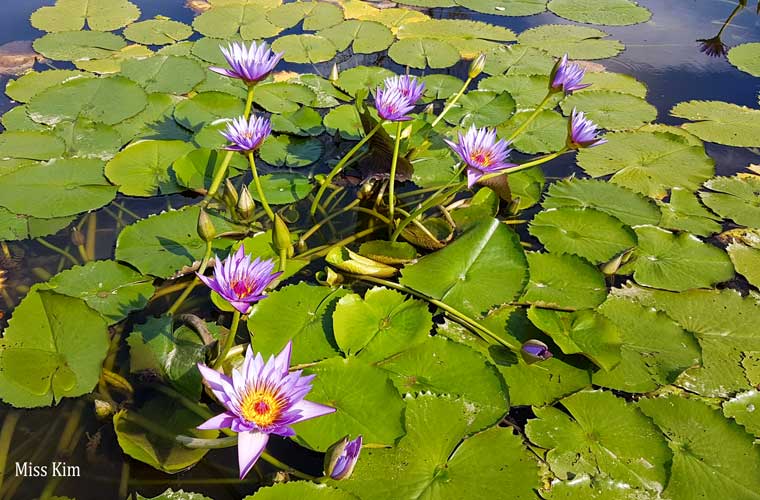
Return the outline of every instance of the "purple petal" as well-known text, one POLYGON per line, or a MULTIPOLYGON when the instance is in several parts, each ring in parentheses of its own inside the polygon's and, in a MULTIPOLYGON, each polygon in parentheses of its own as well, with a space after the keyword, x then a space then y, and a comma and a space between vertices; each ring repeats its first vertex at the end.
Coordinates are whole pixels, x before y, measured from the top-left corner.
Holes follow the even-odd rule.
POLYGON ((238 434, 238 456, 240 475, 240 479, 244 478, 256 462, 263 452, 265 448, 269 438, 268 434, 260 432, 250 431, 252 432, 243 432, 238 434))
POLYGON ((300 411, 301 414, 295 422, 299 422, 315 418, 321 416, 333 413, 337 410, 335 408, 305 400, 302 400, 292 406, 293 411, 294 410, 300 411))
POLYGON ((234 387, 230 378, 219 372, 199 363, 197 366, 203 378, 218 400, 225 406, 230 400, 228 394, 234 392, 234 387))
POLYGON ((201 430, 212 430, 230 428, 237 417, 230 412, 226 412, 212 417, 203 423, 196 427, 201 430))
POLYGON ((283 376, 288 374, 289 369, 291 360, 292 348, 292 341, 288 341, 288 342, 280 353, 276 356, 275 360, 275 364, 277 368, 282 374, 283 376))

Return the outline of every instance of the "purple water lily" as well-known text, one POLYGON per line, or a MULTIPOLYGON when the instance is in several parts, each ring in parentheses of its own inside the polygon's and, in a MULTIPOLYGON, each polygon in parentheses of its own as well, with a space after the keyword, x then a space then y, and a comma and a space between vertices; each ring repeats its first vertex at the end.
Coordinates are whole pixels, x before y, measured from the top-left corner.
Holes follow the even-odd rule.
POLYGON ((234 151, 247 152, 256 150, 271 133, 271 123, 269 118, 252 116, 247 120, 242 116, 235 118, 228 123, 226 130, 220 132, 227 140, 231 142, 225 149, 234 151))
POLYGON ((720 36, 718 36, 708 39, 700 39, 696 41, 700 43, 700 51, 711 57, 725 57, 728 52, 729 48, 726 44, 723 43, 720 36))
POLYGON ((410 104, 415 105, 419 100, 421 98, 425 88, 425 83, 418 80, 416 77, 407 75, 403 75, 386 78, 384 82, 385 91, 397 90, 407 98, 410 104))
POLYGON ((446 140, 449 145, 467 165, 468 187, 474 186, 481 177, 488 173, 494 173, 515 166, 515 164, 505 162, 511 151, 509 143, 503 139, 497 140, 496 130, 486 128, 476 129, 474 125, 464 134, 458 132, 458 143, 446 140))
POLYGON ((266 297, 265 290, 272 282, 280 276, 282 272, 273 273, 274 267, 274 262, 270 260, 262 261, 258 258, 252 261, 250 255, 246 255, 242 244, 235 254, 228 257, 223 261, 215 257, 215 264, 213 277, 208 277, 198 274, 199 278, 210 288, 218 293, 237 310, 245 315, 250 309, 252 304, 266 297))
POLYGON ((347 436, 333 446, 327 453, 326 457, 327 463, 325 468, 330 477, 335 480, 341 480, 350 477, 354 469, 359 457, 363 443, 361 434, 357 438, 349 441, 347 436))
POLYGON ((578 64, 569 62, 566 53, 555 66, 552 72, 551 83, 551 89, 556 92, 563 91, 567 96, 576 91, 590 86, 592 84, 583 84, 581 83, 585 75, 585 70, 578 64))
POLYGON ((259 44, 252 42, 249 48, 243 43, 232 43, 226 48, 221 46, 220 48, 231 69, 227 69, 216 67, 209 67, 210 70, 228 77, 240 79, 250 85, 260 81, 268 76, 283 56, 284 52, 274 53, 265 41, 259 44))
POLYGON ((574 108, 571 115, 569 139, 570 146, 574 148, 588 148, 600 145, 608 141, 600 136, 597 125, 586 117, 584 113, 578 111, 574 108))
POLYGON ((524 359, 529 363, 540 361, 545 361, 553 357, 553 355, 546 344, 540 341, 532 339, 523 343, 521 349, 524 359))
POLYGON ((263 452, 271 434, 287 437, 295 436, 295 432, 290 426, 296 423, 335 412, 335 408, 305 400, 305 396, 310 392, 314 375, 302 376, 302 370, 289 373, 292 343, 288 343, 277 356, 271 356, 265 363, 260 353, 254 354, 249 345, 241 367, 233 369, 231 378, 202 364, 197 365, 207 385, 227 411, 211 418, 199 426, 198 429, 220 429, 229 428, 238 434, 238 455, 240 478, 245 477, 263 452))
POLYGON ((400 89, 396 88, 387 89, 377 88, 375 98, 375 105, 379 116, 383 119, 389 121, 407 121, 413 119, 409 114, 414 108, 414 104, 400 89))

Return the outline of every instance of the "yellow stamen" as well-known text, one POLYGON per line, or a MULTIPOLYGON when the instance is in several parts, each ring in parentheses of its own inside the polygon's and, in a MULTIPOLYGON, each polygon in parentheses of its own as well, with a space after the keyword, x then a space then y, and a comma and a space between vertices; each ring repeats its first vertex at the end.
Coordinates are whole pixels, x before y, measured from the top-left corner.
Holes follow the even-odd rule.
POLYGON ((274 394, 270 391, 265 389, 263 390, 249 392, 244 398, 241 405, 241 414, 244 419, 255 424, 260 428, 264 428, 272 425, 280 415, 282 411, 283 402, 274 394))

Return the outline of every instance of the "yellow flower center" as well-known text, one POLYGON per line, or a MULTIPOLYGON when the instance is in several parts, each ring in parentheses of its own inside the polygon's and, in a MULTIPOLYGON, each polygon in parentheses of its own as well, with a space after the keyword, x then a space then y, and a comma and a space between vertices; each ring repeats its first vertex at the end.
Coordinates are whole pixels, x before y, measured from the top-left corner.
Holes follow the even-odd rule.
POLYGON ((492 161, 491 155, 487 153, 482 151, 475 151, 471 153, 470 157, 473 162, 484 167, 488 167, 492 161))
POLYGON ((255 424, 262 429, 271 426, 277 419, 280 415, 282 411, 283 402, 268 390, 250 391, 244 398, 241 405, 241 414, 246 420, 255 424))

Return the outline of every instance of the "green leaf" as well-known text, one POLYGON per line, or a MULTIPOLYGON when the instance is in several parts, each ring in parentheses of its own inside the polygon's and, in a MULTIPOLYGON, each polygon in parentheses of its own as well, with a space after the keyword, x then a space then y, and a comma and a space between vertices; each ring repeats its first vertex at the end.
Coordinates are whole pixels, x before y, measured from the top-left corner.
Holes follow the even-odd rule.
POLYGON ((137 84, 128 79, 117 76, 104 78, 78 78, 49 88, 33 97, 29 103, 29 116, 37 122, 52 125, 62 120, 73 120, 84 118, 99 123, 114 125, 136 115, 144 109, 148 103, 146 94, 137 84), (113 98, 119 96, 118 100, 113 98))
POLYGON ((345 104, 330 110, 324 118, 324 124, 329 134, 339 133, 342 139, 353 140, 359 140, 363 134, 363 128, 361 123, 361 119, 354 105, 345 104))
POLYGON ((137 6, 126 0, 57 0, 54 6, 41 7, 32 14, 31 19, 32 26, 43 31, 52 32, 82 30, 86 24, 89 29, 99 31, 111 31, 126 26, 139 18, 140 10, 137 6))
POLYGON ((551 0, 548 5, 548 9, 559 16, 577 22, 604 25, 617 26, 632 25, 648 21, 652 15, 650 11, 630 0, 551 0))
POLYGON ((652 226, 640 226, 635 228, 639 244, 633 254, 635 260, 632 265, 634 272, 634 279, 642 285, 669 290, 681 291, 693 288, 703 288, 732 279, 735 274, 730 260, 724 251, 707 243, 704 243, 694 236, 687 233, 676 235, 666 230, 652 226))
POLYGON ((604 301, 607 291, 604 276, 593 266, 583 259, 572 255, 530 252, 527 256, 530 271, 529 280, 520 300, 540 306, 551 306, 575 308, 579 309, 595 307, 604 301))
POLYGON ((328 405, 338 410, 334 413, 293 425, 298 441, 310 448, 319 451, 324 451, 347 434, 353 436, 361 434, 366 443, 385 445, 392 445, 398 437, 404 434, 403 419, 404 404, 396 389, 382 370, 355 358, 344 359, 339 357, 333 357, 305 369, 306 373, 316 375, 308 400, 328 405))
POLYGON ((593 376, 593 384, 632 393, 641 393, 653 391, 660 386, 674 382, 680 373, 699 362, 700 350, 696 341, 692 336, 662 313, 622 298, 610 296, 598 310, 602 314, 616 324, 621 334, 621 362, 610 371, 597 371, 593 376))
POLYGON ((304 85, 311 89, 315 96, 307 105, 319 108, 330 108, 339 105, 341 102, 350 100, 349 96, 337 89, 333 82, 314 74, 299 74, 297 77, 290 79, 290 83, 304 85))
POLYGON ((113 416, 113 422, 118 442, 124 452, 131 457, 168 474, 177 473, 196 464, 208 453, 208 449, 199 448, 191 449, 176 442, 172 437, 179 434, 206 439, 212 439, 218 436, 219 430, 196 430, 197 426, 205 420, 175 400, 161 395, 150 399, 139 409, 122 410, 113 416))
POLYGON ((570 479, 583 474, 616 481, 627 489, 663 491, 668 478, 667 466, 672 456, 664 438, 656 426, 633 405, 609 392, 599 390, 579 392, 560 401, 569 414, 553 407, 534 408, 537 419, 529 420, 526 429, 526 434, 532 443, 549 450, 546 455, 547 462, 553 473, 562 479, 570 479))
POLYGON ((271 113, 287 113, 297 111, 301 106, 310 104, 316 97, 315 93, 306 85, 286 82, 276 82, 257 85, 253 101, 271 113))
POLYGON ((510 117, 515 112, 515 103, 511 96, 507 93, 498 94, 493 92, 480 90, 474 90, 463 95, 444 117, 445 121, 453 125, 458 125, 463 128, 467 128, 473 125, 479 128, 498 125, 510 117))
POLYGON ((721 219, 705 208, 700 202, 696 194, 675 186, 671 191, 669 202, 661 205, 662 215, 659 226, 669 229, 689 232, 696 235, 706 237, 719 232, 722 228, 721 219))
POLYGON ((728 254, 737 272, 745 277, 751 285, 760 288, 760 249, 753 248, 742 244, 734 243, 730 243, 727 248, 728 254))
POLYGON ((567 97, 560 105, 565 116, 570 116, 574 109, 585 112, 587 117, 602 128, 610 130, 620 130, 637 128, 655 120, 657 116, 657 109, 642 98, 629 94, 625 94, 614 91, 602 90, 595 90, 577 93, 567 97))
POLYGON ((356 500, 358 497, 344 491, 340 490, 324 485, 306 481, 289 481, 285 483, 278 483, 272 486, 260 488, 254 495, 247 496, 242 500, 286 500, 296 498, 300 498, 314 500, 356 500))
POLYGON ((543 50, 537 48, 519 44, 513 45, 504 45, 486 53, 486 60, 484 72, 491 75, 498 75, 504 73, 508 75, 539 75, 545 77, 550 74, 556 63, 555 59, 543 50))
POLYGON ((1 119, 3 128, 7 131, 44 131, 49 130, 47 126, 34 122, 27 114, 27 105, 20 105, 12 108, 2 115, 1 119))
POLYGON ((591 310, 583 310, 569 313, 531 307, 528 312, 528 317, 535 326, 551 337, 565 354, 573 354, 580 353, 585 355, 605 370, 609 371, 620 362, 621 335, 616 325, 606 318, 591 310))
POLYGON ((348 292, 344 290, 310 285, 303 282, 296 285, 288 286, 270 293, 268 297, 252 307, 247 324, 256 351, 266 355, 279 353, 289 340, 293 340, 293 364, 308 363, 333 356, 338 353, 333 334, 332 313, 338 300, 348 292), (288 311, 287 315, 281 314, 284 309, 288 311))
POLYGON ((412 38, 425 38, 445 40, 458 39, 470 40, 475 39, 509 42, 516 40, 515 34, 507 28, 493 25, 478 21, 455 19, 431 19, 423 21, 413 21, 401 25, 396 32, 399 39, 412 38))
POLYGON ((372 21, 348 20, 319 32, 320 36, 327 38, 332 42, 338 51, 343 51, 352 45, 352 51, 356 54, 370 54, 382 51, 388 48, 394 40, 393 33, 382 24, 372 21))
POLYGON ((16 308, 0 342, 0 398, 10 405, 26 408, 44 406, 59 402, 61 398, 81 396, 91 391, 99 379, 102 363, 107 354, 109 339, 106 321, 96 312, 88 307, 83 301, 36 288, 32 289, 16 308))
POLYGON ((108 183, 103 174, 103 161, 91 159, 58 159, 47 163, 30 164, 0 177, 0 205, 13 212, 43 218, 68 216, 102 207, 114 199, 117 189, 108 183))
POLYGON ((181 125, 186 128, 196 131, 200 130, 205 124, 215 121, 221 118, 228 118, 242 115, 244 110, 244 104, 238 97, 228 94, 220 92, 202 92, 178 103, 175 108, 174 113, 174 119, 181 125))
POLYGON ((143 59, 133 59, 125 61, 122 65, 122 74, 141 85, 148 92, 159 92, 177 94, 183 94, 188 92, 204 79, 205 75, 204 71, 200 64, 194 60, 187 57, 173 56, 162 56, 158 55, 143 59))
POLYGON ((181 98, 168 94, 155 93, 147 95, 147 106, 138 114, 114 126, 121 135, 124 142, 141 139, 189 140, 189 132, 174 120, 173 115, 175 104, 181 98))
POLYGON ((118 50, 112 51, 106 56, 95 59, 81 59, 74 61, 75 66, 80 69, 94 73, 103 74, 110 74, 120 72, 124 61, 132 59, 141 59, 152 56, 154 53, 149 48, 142 45, 132 44, 118 50))
POLYGON ((271 120, 273 131, 302 136, 320 136, 324 131, 322 124, 322 117, 318 112, 311 108, 307 107, 301 107, 296 111, 276 115, 272 115, 271 120))
POLYGON ((752 43, 745 43, 734 47, 729 50, 727 55, 729 62, 739 69, 756 77, 760 77, 760 43, 756 42, 752 43))
MULTIPOLYGON (((275 173, 264 175, 260 177, 261 185, 268 203, 274 205, 282 205, 289 204, 304 198, 311 192, 314 187, 306 176, 299 174, 287 172, 275 172, 275 173)), ((249 189, 254 201, 261 202, 258 192, 253 184, 250 184, 249 189)))
POLYGON ((523 287, 526 277, 526 260, 516 234, 496 219, 482 221, 443 249, 422 258, 415 264, 405 266, 402 272, 401 284, 439 300, 465 313, 479 316, 492 307, 513 300, 523 287))
MULTIPOLYGON (((587 71, 584 76, 583 83, 592 85, 589 87, 576 91, 574 94, 592 92, 602 90, 632 95, 644 99, 646 98, 648 90, 645 84, 630 75, 605 71, 597 72, 593 72, 587 71)), ((671 127, 677 130, 680 130, 676 127, 671 127)))
MULTIPOLYGON (((558 113, 552 110, 543 110, 537 116, 528 126, 513 142, 515 149, 528 154, 555 152, 563 148, 567 143, 567 137, 568 133, 567 120, 558 113)), ((514 132, 532 115, 532 111, 522 111, 514 115, 507 121, 497 128, 499 135, 505 138, 510 136, 514 132)))
MULTIPOLYGON (((208 190, 212 183, 215 173, 221 166, 228 153, 204 148, 193 149, 173 162, 172 169, 176 177, 177 184, 186 188, 199 190, 204 189, 208 190)), ((248 163, 242 155, 233 154, 230 166, 234 172, 245 171, 248 167, 248 163)))
POLYGON ((442 7, 451 7, 455 5, 453 0, 402 0, 396 3, 404 5, 408 5, 418 7, 425 7, 429 8, 442 7))
POLYGON ((328 38, 320 35, 306 34, 294 34, 281 37, 274 41, 271 48, 276 52, 285 52, 284 59, 289 62, 296 63, 309 63, 313 64, 331 60, 336 54, 338 50, 333 42, 328 38))
POLYGON ((34 160, 47 160, 60 157, 65 152, 65 145, 63 141, 52 133, 45 131, 11 131, 0 134, 0 157, 5 158, 12 158, 34 160))
POLYGON ((223 5, 218 5, 196 17, 193 23, 193 28, 205 36, 223 39, 230 38, 239 33, 243 40, 257 40, 277 36, 283 29, 271 23, 267 18, 268 6, 254 3, 234 2, 228 2, 223 5))
MULTIPOLYGON (((488 90, 496 92, 507 92, 514 98, 518 111, 534 110, 546 96, 549 85, 549 75, 500 74, 482 79, 478 83, 478 88, 482 90, 488 90)), ((537 117, 540 118, 548 112, 553 116, 561 116, 550 110, 564 97, 560 94, 553 94, 546 105, 547 109, 537 117)), ((562 117, 563 131, 567 128, 566 120, 562 117)))
POLYGON ((324 147, 320 139, 312 138, 296 137, 284 135, 271 136, 263 143, 259 151, 260 158, 267 163, 274 166, 281 167, 286 166, 292 168, 298 168, 310 165, 320 159, 324 151, 324 147))
POLYGON ((699 401, 671 395, 661 398, 641 400, 638 404, 640 409, 649 416, 666 436, 673 455, 670 477, 663 496, 686 500, 710 498, 740 498, 749 500, 760 498, 760 478, 752 472, 760 468, 760 449, 753 445, 752 438, 738 425, 723 418, 720 412, 699 401))
POLYGON ((166 45, 175 43, 179 41, 184 40, 192 35, 193 31, 191 27, 183 23, 169 19, 157 18, 135 23, 130 25, 124 30, 123 34, 125 38, 134 42, 146 45, 166 45))
MULTIPOLYGON (((197 234, 196 228, 200 209, 197 205, 169 211, 140 220, 124 228, 117 239, 115 257, 119 260, 127 262, 144 274, 166 278, 203 257, 205 250, 205 244, 197 234)), ((209 214, 218 234, 240 231, 241 228, 210 212, 209 214)), ((216 252, 227 248, 232 244, 228 238, 216 238, 213 247, 216 252)))
POLYGON ((20 240, 45 236, 56 233, 71 223, 75 217, 37 218, 20 214, 16 214, 4 208, 0 207, 0 240, 9 241, 20 240))
POLYGON ((668 190, 674 187, 680 187, 693 191, 714 174, 714 162, 705 152, 704 147, 693 145, 686 138, 669 133, 657 132, 630 131, 606 134, 607 143, 593 148, 582 149, 577 156, 578 165, 590 176, 599 177, 612 174, 611 182, 654 198, 664 198, 668 190))
POLYGON ((423 69, 428 67, 433 68, 446 68, 454 65, 460 60, 460 56, 459 52, 454 45, 446 41, 426 38, 410 38, 396 41, 389 49, 388 54, 394 62, 414 68, 423 69))
POLYGON ((583 257, 593 263, 597 264, 608 261, 636 244, 636 239, 634 233, 616 218, 599 211, 588 208, 581 209, 577 208, 564 207, 544 210, 535 216, 531 222, 529 228, 530 233, 541 241, 549 252, 574 254, 583 257))
POLYGON ((96 123, 80 118, 75 121, 66 121, 56 124, 54 128, 56 135, 65 141, 67 157, 85 157, 106 159, 111 157, 119 150, 123 143, 122 137, 114 127, 100 123, 96 123))
POLYGON ((518 40, 521 45, 541 49, 556 57, 560 57, 567 53, 570 59, 601 59, 615 56, 624 49, 623 44, 616 40, 605 39, 610 35, 598 29, 564 24, 560 25, 547 24, 526 30, 519 35, 518 40))
POLYGON ((695 101, 681 102, 670 111, 671 115, 693 121, 682 125, 683 128, 705 141, 740 147, 760 147, 760 110, 739 106, 735 104, 717 101, 695 101))
POLYGON ((364 89, 374 89, 382 84, 385 79, 396 74, 386 68, 378 67, 357 66, 353 68, 340 72, 336 85, 352 96, 355 96, 357 91, 364 89))
POLYGON ((134 143, 120 152, 106 165, 105 170, 106 175, 111 182, 119 186, 119 190, 122 194, 147 197, 179 192, 183 189, 174 181, 172 173, 169 169, 173 162, 193 149, 192 145, 182 141, 168 141, 148 140, 134 143))
POLYGON ((118 51, 126 46, 125 40, 120 36, 110 33, 95 31, 65 31, 57 33, 49 33, 34 41, 33 46, 35 51, 50 59, 66 61, 74 61, 86 59, 102 59, 111 56, 114 51, 118 51))
POLYGON ((615 184, 589 179, 572 178, 553 183, 549 187, 546 197, 542 205, 545 209, 567 207, 590 208, 609 214, 630 226, 646 224, 657 224, 660 218, 660 214, 655 204, 646 198, 623 187, 615 184))
POLYGON ((457 4, 474 11, 492 15, 505 16, 528 16, 543 13, 546 9, 546 0, 455 0, 457 4))
POLYGON ((760 437, 760 414, 756 410, 760 405, 760 391, 753 389, 752 390, 738 394, 729 400, 723 403, 723 414, 727 417, 732 418, 749 432, 756 437, 760 437))
POLYGON ((741 225, 760 228, 760 176, 748 175, 749 176, 718 177, 711 179, 703 185, 713 192, 700 192, 701 199, 708 207, 724 218, 729 218, 741 225))
POLYGON ((170 488, 168 488, 165 492, 158 496, 150 498, 144 497, 136 492, 137 500, 213 500, 205 496, 197 493, 187 492, 183 491, 182 489, 175 491, 170 488))
POLYGON ((546 180, 541 168, 537 169, 529 169, 509 175, 509 186, 518 211, 524 210, 533 206, 540 200, 546 180))
POLYGON ((125 318, 130 312, 141 309, 147 304, 155 289, 152 283, 152 278, 143 276, 130 268, 110 260, 90 262, 82 266, 75 266, 56 275, 47 282, 47 287, 57 293, 81 299, 90 307, 101 314, 112 324, 125 318))
POLYGON ((39 72, 33 71, 29 72, 14 80, 9 80, 6 86, 5 93, 12 99, 18 102, 24 103, 28 102, 33 97, 46 89, 69 80, 77 78, 91 78, 94 76, 81 71, 56 69, 39 72))
POLYGON ((417 250, 411 244, 404 242, 393 242, 382 240, 372 240, 362 243, 358 251, 360 255, 385 264, 402 264, 410 262, 417 257, 417 250))
POLYGON ((521 500, 536 498, 533 489, 539 486, 538 469, 535 460, 525 448, 520 438, 507 429, 495 427, 464 439, 474 430, 470 424, 471 413, 464 401, 426 395, 408 399, 405 417, 407 433, 395 448, 389 450, 365 448, 351 478, 339 482, 340 487, 361 496, 365 500, 396 498, 421 499, 444 499, 467 498, 475 492, 484 498, 498 498, 509 492, 510 499, 521 500))

